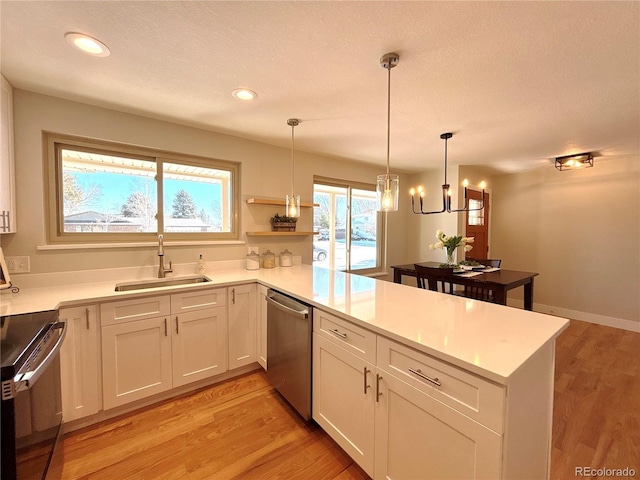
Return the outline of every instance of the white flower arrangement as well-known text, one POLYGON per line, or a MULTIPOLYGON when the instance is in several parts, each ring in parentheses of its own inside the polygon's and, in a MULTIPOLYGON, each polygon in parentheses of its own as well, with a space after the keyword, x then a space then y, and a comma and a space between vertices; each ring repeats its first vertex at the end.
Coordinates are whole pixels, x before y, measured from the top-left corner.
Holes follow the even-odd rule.
POLYGON ((453 254, 456 248, 460 247, 464 247, 464 251, 467 252, 474 248, 469 244, 474 242, 474 237, 452 236, 448 238, 440 228, 436 233, 437 242, 429 245, 429 250, 442 249, 446 249, 448 262, 452 263, 453 254))

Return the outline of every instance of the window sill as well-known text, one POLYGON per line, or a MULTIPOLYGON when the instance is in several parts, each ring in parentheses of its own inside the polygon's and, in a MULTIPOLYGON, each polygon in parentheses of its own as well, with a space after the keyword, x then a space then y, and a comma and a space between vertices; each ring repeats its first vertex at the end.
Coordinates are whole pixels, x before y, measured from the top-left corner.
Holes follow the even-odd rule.
MULTIPOLYGON (((130 242, 128 243, 104 243, 72 244, 56 244, 40 245, 36 247, 38 251, 59 250, 73 250, 110 249, 133 248, 157 248, 158 242, 130 242)), ((164 246, 189 246, 212 245, 239 245, 247 243, 243 240, 229 240, 207 241, 168 241, 164 240, 164 246)))

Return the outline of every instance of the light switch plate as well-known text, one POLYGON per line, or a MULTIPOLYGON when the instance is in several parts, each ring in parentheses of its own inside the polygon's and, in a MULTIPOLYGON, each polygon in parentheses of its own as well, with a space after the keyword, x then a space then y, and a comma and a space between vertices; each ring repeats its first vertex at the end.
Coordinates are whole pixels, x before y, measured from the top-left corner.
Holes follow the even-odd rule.
POLYGON ((30 256, 15 256, 13 257, 6 257, 7 266, 9 273, 30 273, 30 256))

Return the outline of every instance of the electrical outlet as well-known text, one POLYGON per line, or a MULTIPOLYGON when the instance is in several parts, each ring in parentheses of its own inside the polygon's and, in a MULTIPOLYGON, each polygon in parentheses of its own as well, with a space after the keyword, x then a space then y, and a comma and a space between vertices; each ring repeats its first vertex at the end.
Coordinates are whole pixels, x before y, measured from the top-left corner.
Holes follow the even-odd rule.
POLYGON ((30 273, 30 256, 16 256, 14 257, 6 257, 7 266, 9 273, 30 273))
POLYGON ((254 253, 258 254, 260 253, 259 250, 260 250, 259 247, 255 246, 248 246, 248 254, 254 253))

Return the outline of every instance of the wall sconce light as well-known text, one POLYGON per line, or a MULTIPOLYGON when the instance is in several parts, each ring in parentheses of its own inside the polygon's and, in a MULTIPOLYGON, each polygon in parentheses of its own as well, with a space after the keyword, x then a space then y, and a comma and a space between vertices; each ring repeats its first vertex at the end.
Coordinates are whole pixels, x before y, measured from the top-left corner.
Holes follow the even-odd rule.
POLYGON ((594 163, 594 158, 591 152, 584 153, 559 157, 555 158, 555 166, 558 170, 562 171, 567 170, 573 170, 593 167, 594 163))

